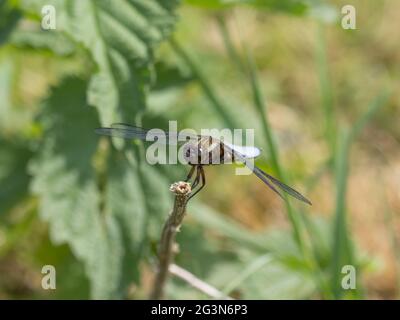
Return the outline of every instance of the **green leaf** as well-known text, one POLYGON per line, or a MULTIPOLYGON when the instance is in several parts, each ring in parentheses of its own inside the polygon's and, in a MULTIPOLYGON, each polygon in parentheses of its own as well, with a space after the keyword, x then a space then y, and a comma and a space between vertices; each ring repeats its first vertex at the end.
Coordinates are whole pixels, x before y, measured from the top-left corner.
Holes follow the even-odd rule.
MULTIPOLYGON (((40 290, 38 299, 88 299, 90 284, 86 275, 82 262, 76 259, 72 253, 68 245, 56 246, 51 242, 47 234, 43 234, 41 241, 37 245, 34 249, 34 254, 35 262, 39 265, 52 265, 56 268, 57 282, 57 290, 40 290)), ((37 232, 30 237, 37 236, 37 232)))
POLYGON ((92 129, 98 126, 95 110, 86 105, 86 86, 83 81, 76 79, 68 79, 55 89, 45 103, 41 121, 43 125, 45 135, 41 150, 31 167, 31 171, 35 177, 32 186, 33 192, 40 197, 40 216, 49 222, 51 239, 57 244, 66 243, 70 245, 75 256, 84 261, 86 272, 92 284, 92 296, 99 298, 112 297, 115 293, 115 285, 121 272, 115 262, 118 258, 118 250, 122 250, 123 244, 116 234, 115 227, 103 218, 100 214, 98 205, 100 199, 96 181, 96 174, 90 162, 97 148, 97 139, 92 129))
MULTIPOLYGON (((97 153, 98 138, 93 129, 99 126, 96 110, 86 104, 86 82, 78 79, 67 79, 58 87, 53 90, 50 97, 44 102, 44 110, 40 117, 44 132, 43 142, 38 155, 31 165, 31 171, 34 176, 32 187, 33 192, 40 197, 40 216, 49 222, 51 239, 55 244, 68 243, 74 255, 84 263, 86 273, 91 284, 91 296, 95 298, 122 298, 131 282, 138 279, 138 267, 144 252, 148 252, 149 237, 158 237, 162 223, 171 205, 167 182, 156 169, 140 161, 143 151, 137 148, 123 151, 110 150, 106 168, 102 171, 93 166, 93 159, 100 157, 97 153)), ((100 156, 105 156, 103 151, 100 156)))
POLYGON ((149 65, 152 61, 152 49, 169 34, 176 20, 172 10, 176 1, 163 1, 164 5, 160 5, 161 1, 149 0, 118 0, 110 1, 106 0, 90 1, 75 0, 68 2, 66 7, 68 14, 68 23, 66 28, 71 37, 83 43, 86 48, 90 51, 98 67, 98 71, 92 78, 88 94, 89 102, 98 108, 102 125, 121 121, 134 122, 136 114, 144 109, 145 99, 143 91, 144 87, 149 81, 149 65))
POLYGON ((9 36, 15 28, 21 16, 20 12, 17 10, 9 6, 7 0, 0 0, 0 46, 7 41, 7 40, 9 36))
POLYGON ((138 263, 141 258, 143 253, 149 248, 150 238, 157 241, 161 230, 162 223, 167 215, 172 205, 167 182, 154 168, 144 163, 139 162, 140 154, 140 150, 135 149, 123 152, 113 150, 109 159, 108 167, 107 182, 105 194, 105 214, 110 225, 120 226, 122 228, 123 242, 125 247, 125 251, 123 261, 123 275, 127 280, 132 279, 138 280, 138 263))
POLYGON ((15 131, 16 121, 13 120, 17 116, 13 104, 12 99, 14 75, 14 66, 11 60, 7 59, 0 62, 0 127, 1 131, 0 136, 0 216, 17 203, 27 194, 28 186, 30 178, 26 171, 26 166, 32 154, 27 145, 24 141, 20 141, 14 136, 10 136, 9 133, 15 131))
POLYGON ((13 206, 19 202, 23 197, 27 196, 30 177, 26 171, 27 164, 31 157, 32 153, 25 144, 18 142, 7 140, 0 137, 0 212, 0 216, 5 213, 13 206))
POLYGON ((105 223, 100 216, 98 208, 99 194, 97 189, 95 172, 91 164, 91 160, 96 150, 97 138, 93 133, 93 128, 98 125, 95 110, 86 105, 86 86, 83 81, 76 79, 68 79, 55 89, 45 102, 43 112, 40 118, 44 131, 44 139, 39 153, 29 168, 34 177, 32 187, 33 193, 40 197, 40 204, 39 208, 41 217, 49 222, 51 239, 55 244, 68 243, 71 247, 73 254, 85 262, 85 268, 93 286, 92 291, 96 297, 105 297, 110 295, 111 288, 107 288, 109 277, 107 269, 112 263, 114 251, 108 252, 109 241, 106 231, 105 223))
POLYGON ((90 53, 97 67, 92 76, 88 90, 88 102, 99 110, 101 125, 108 125, 114 122, 135 122, 137 114, 143 111, 145 107, 145 97, 144 90, 151 82, 150 67, 153 62, 153 49, 170 34, 176 21, 174 11, 179 1, 175 0, 70 0, 22 0, 20 7, 31 14, 40 15, 42 6, 47 5, 52 5, 56 8, 57 16, 57 30, 45 33, 67 33, 70 39, 82 44, 90 53))
POLYGON ((155 65, 156 80, 152 88, 152 93, 155 91, 162 91, 170 89, 174 89, 188 84, 195 79, 192 75, 185 73, 177 67, 169 65, 162 61, 158 61, 155 65))
POLYGON ((67 37, 63 33, 57 32, 45 32, 41 30, 38 31, 34 30, 16 30, 12 35, 10 41, 13 45, 19 48, 26 49, 38 49, 51 51, 60 56, 68 56, 74 53, 75 49, 75 44, 67 37))

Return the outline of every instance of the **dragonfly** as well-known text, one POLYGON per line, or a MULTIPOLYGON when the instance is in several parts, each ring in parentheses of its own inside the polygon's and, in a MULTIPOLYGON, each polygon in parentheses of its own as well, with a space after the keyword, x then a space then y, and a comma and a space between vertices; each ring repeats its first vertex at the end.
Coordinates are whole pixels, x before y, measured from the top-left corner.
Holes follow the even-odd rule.
MULTIPOLYGON (((244 164, 265 184, 274 192, 283 199, 285 199, 283 192, 307 204, 312 205, 311 201, 309 200, 299 192, 272 176, 253 164, 253 159, 257 158, 262 152, 259 148, 251 146, 242 146, 234 145, 217 138, 210 136, 184 133, 185 141, 184 139, 182 149, 184 158, 191 168, 185 180, 187 182, 191 181, 192 191, 188 199, 193 197, 205 187, 206 181, 204 166, 237 162, 244 164)), ((130 140, 135 139, 146 141, 156 141, 168 144, 179 143, 176 138, 179 136, 181 141, 181 133, 171 132, 164 132, 160 137, 160 132, 140 127, 122 123, 116 123, 107 128, 105 127, 94 129, 97 134, 113 137, 117 137, 130 140)))

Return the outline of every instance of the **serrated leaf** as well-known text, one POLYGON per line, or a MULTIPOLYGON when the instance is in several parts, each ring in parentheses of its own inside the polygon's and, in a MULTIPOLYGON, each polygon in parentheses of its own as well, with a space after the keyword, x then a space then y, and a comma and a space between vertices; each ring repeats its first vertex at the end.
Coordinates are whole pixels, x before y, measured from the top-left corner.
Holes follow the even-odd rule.
POLYGON ((47 50, 51 51, 60 56, 67 56, 72 54, 75 50, 75 44, 62 33, 56 32, 48 32, 29 30, 16 30, 12 35, 10 39, 10 43, 19 48, 28 49, 36 49, 47 50))
POLYGON ((145 101, 144 90, 150 83, 150 66, 153 62, 152 55, 153 49, 170 34, 176 21, 174 11, 179 1, 175 0, 55 0, 21 0, 20 8, 32 14, 41 15, 41 8, 45 5, 53 5, 57 13, 57 29, 50 32, 66 32, 70 38, 81 44, 90 52, 97 67, 92 77, 88 90, 88 102, 99 110, 101 123, 105 126, 115 122, 125 122, 132 123, 136 120, 135 116, 145 108, 145 101))
POLYGON ((51 96, 44 102, 44 110, 40 119, 44 128, 44 140, 40 151, 32 164, 30 169, 34 177, 32 187, 32 192, 40 197, 40 204, 39 208, 41 217, 49 222, 51 238, 55 244, 68 243, 76 256, 85 262, 85 268, 94 288, 92 292, 100 292, 106 296, 104 268, 110 264, 103 260, 107 253, 106 249, 108 244, 105 232, 104 225, 98 210, 99 195, 96 184, 95 173, 91 164, 91 159, 96 151, 97 139, 93 134, 93 127, 98 126, 95 110, 86 105, 86 86, 83 81, 76 79, 68 79, 52 92, 51 96))
POLYGON ((98 298, 111 297, 115 295, 115 285, 121 272, 116 262, 119 258, 119 252, 123 249, 123 245, 115 226, 99 214, 99 193, 96 182, 96 174, 91 162, 97 147, 97 138, 92 131, 98 124, 95 109, 86 105, 86 83, 77 79, 68 79, 55 89, 45 103, 41 119, 44 129, 44 140, 40 153, 30 168, 34 176, 32 191, 40 197, 40 216, 49 222, 51 239, 58 244, 66 242, 70 245, 73 253, 84 262, 86 271, 92 285, 92 296, 98 298))
POLYGON ((170 198, 167 181, 152 167, 141 161, 141 152, 137 149, 126 151, 112 150, 104 174, 104 188, 100 188, 99 174, 92 163, 97 151, 98 139, 93 130, 99 125, 96 110, 86 104, 86 82, 78 79, 67 79, 58 87, 53 90, 50 97, 44 102, 44 110, 40 117, 44 132, 43 142, 39 154, 31 164, 31 171, 34 176, 32 187, 33 192, 40 197, 40 216, 49 223, 51 239, 57 244, 68 243, 74 255, 82 261, 91 284, 91 296, 95 298, 122 298, 131 282, 138 279, 139 262, 149 243, 149 233, 154 237, 160 233, 160 229, 170 206, 170 198))
POLYGON ((176 20, 172 12, 174 1, 163 1, 164 5, 154 0, 116 0, 112 1, 104 0, 93 1, 85 0, 67 2, 68 19, 67 32, 75 39, 82 42, 91 53, 98 67, 98 71, 92 78, 88 94, 89 102, 98 108, 102 125, 108 125, 114 122, 134 122, 136 114, 142 110, 145 105, 143 89, 148 82, 149 65, 152 61, 152 49, 167 36, 176 20))

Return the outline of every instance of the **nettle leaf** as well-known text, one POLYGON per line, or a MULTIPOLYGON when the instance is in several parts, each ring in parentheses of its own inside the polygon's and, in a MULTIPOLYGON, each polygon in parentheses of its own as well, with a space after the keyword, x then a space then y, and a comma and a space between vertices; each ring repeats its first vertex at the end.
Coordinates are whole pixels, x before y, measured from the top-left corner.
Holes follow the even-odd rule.
POLYGON ((169 193, 169 185, 165 178, 159 174, 155 168, 137 160, 140 156, 141 151, 137 147, 136 149, 123 152, 113 150, 110 156, 108 163, 107 185, 105 192, 105 210, 111 224, 119 225, 123 230, 122 234, 125 247, 123 262, 124 278, 138 280, 138 262, 142 256, 149 249, 150 238, 158 240, 161 230, 162 224, 170 209, 172 204, 171 197, 169 193))
POLYGON ((9 36, 15 28, 21 16, 20 12, 17 10, 9 6, 7 1, 5 0, 0 0, 0 45, 1 45, 6 42, 9 36))
POLYGON ((13 86, 15 75, 14 65, 12 60, 8 58, 0 61, 0 147, 0 215, 5 213, 27 195, 30 178, 26 171, 26 165, 32 155, 27 142, 22 139, 18 138, 18 135, 14 135, 17 122, 15 118, 21 118, 21 114, 15 110, 13 102, 13 96, 14 90, 13 86))
POLYGON ((98 288, 103 283, 98 283, 100 278, 104 277, 104 269, 107 265, 103 260, 105 255, 111 254, 107 250, 108 240, 103 221, 98 211, 99 195, 96 182, 96 174, 90 162, 96 151, 97 141, 92 129, 98 125, 95 110, 86 105, 86 84, 79 79, 69 79, 56 88, 44 104, 44 110, 40 119, 43 125, 44 133, 44 139, 39 153, 29 168, 34 177, 32 187, 32 191, 40 197, 40 215, 50 224, 50 235, 55 244, 67 242, 76 256, 85 261, 86 270, 96 290, 105 291, 98 288))
POLYGON ((22 199, 27 196, 30 177, 26 170, 27 164, 33 154, 24 143, 20 142, 12 141, 0 138, 0 216, 16 204, 22 199))
POLYGON ((153 94, 160 91, 169 91, 172 89, 182 87, 186 85, 195 80, 194 76, 186 72, 186 73, 178 67, 169 65, 162 61, 158 61, 154 66, 156 73, 156 78, 154 84, 152 85, 151 92, 153 94))
POLYGON ((152 61, 152 49, 169 34, 176 20, 172 11, 175 7, 177 1, 133 0, 99 0, 95 1, 85 0, 75 0, 67 2, 66 7, 68 18, 66 28, 68 33, 76 40, 82 42, 91 53, 98 68, 97 72, 93 75, 89 88, 88 97, 90 103, 98 108, 102 125, 108 125, 114 122, 124 121, 133 122, 135 114, 143 110, 145 104, 144 87, 149 83, 149 65, 152 61))
POLYGON ((179 1, 177 0, 21 0, 20 8, 29 13, 40 17, 42 8, 46 5, 52 5, 56 9, 57 25, 56 30, 47 31, 47 34, 60 32, 67 33, 70 38, 82 44, 90 53, 97 67, 92 77, 88 90, 88 102, 99 110, 101 125, 108 125, 114 122, 134 122, 137 114, 145 109, 145 90, 151 83, 150 67, 152 63, 152 50, 170 34, 177 19, 174 13, 179 1))
POLYGON ((10 38, 10 43, 18 48, 25 49, 44 50, 52 52, 59 56, 68 56, 72 55, 75 51, 75 44, 67 37, 63 33, 55 32, 44 32, 41 30, 16 30, 10 38))
POLYGON ((137 147, 119 151, 109 148, 106 168, 102 171, 93 165, 93 159, 97 157, 98 136, 94 134, 94 128, 99 126, 96 110, 86 104, 86 82, 78 79, 67 79, 58 87, 54 89, 44 104, 44 110, 40 117, 44 132, 43 144, 38 155, 29 168, 34 177, 32 191, 40 197, 40 215, 49 223, 51 240, 57 244, 68 243, 74 255, 84 262, 86 272, 91 284, 91 293, 93 298, 121 298, 132 281, 139 279, 138 265, 149 244, 149 236, 159 236, 161 225, 171 205, 167 182, 155 169, 142 161, 144 151, 137 147))

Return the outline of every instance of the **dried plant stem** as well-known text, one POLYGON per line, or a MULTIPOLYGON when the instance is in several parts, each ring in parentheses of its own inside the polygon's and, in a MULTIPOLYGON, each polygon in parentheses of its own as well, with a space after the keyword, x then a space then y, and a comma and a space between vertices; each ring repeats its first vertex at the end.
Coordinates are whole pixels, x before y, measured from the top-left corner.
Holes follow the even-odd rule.
POLYGON ((188 271, 180 267, 175 264, 171 264, 169 267, 169 272, 179 278, 183 280, 195 288, 212 298, 219 299, 229 300, 233 300, 231 297, 227 296, 222 292, 205 282, 198 278, 194 275, 188 271))
POLYGON ((182 182, 177 182, 171 185, 170 189, 175 195, 174 207, 164 225, 160 241, 158 256, 159 260, 158 268, 150 297, 152 299, 162 299, 164 294, 164 290, 168 276, 169 271, 169 267, 173 260, 174 255, 176 251, 175 237, 179 229, 185 215, 187 201, 191 191, 190 183, 182 182))

